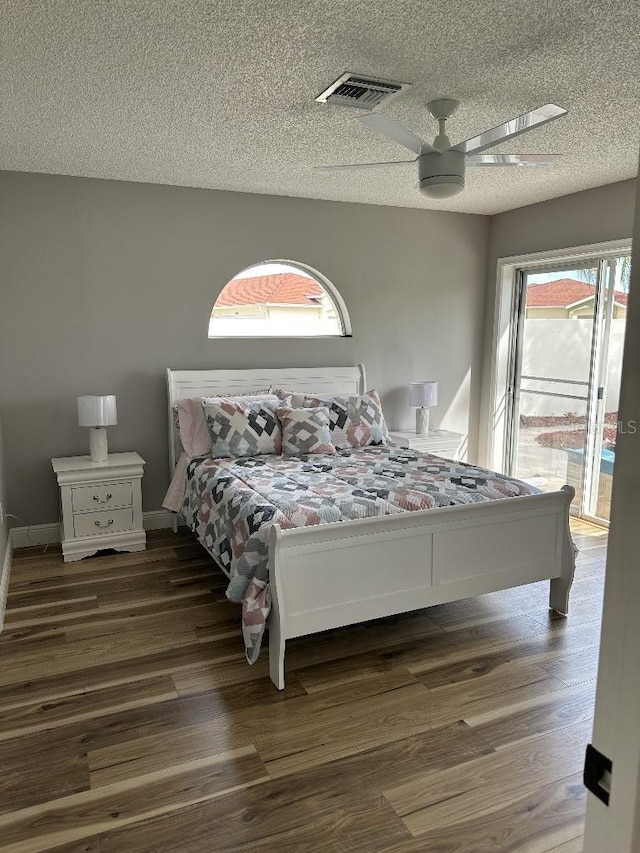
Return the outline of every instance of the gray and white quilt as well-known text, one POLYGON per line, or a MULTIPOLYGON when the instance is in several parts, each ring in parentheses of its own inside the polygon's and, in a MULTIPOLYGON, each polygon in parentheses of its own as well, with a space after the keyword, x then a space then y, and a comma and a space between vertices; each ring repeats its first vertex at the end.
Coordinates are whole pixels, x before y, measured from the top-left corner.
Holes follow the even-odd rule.
POLYGON ((247 659, 251 664, 257 659, 270 607, 268 568, 268 536, 273 523, 285 528, 328 523, 535 494, 539 489, 503 475, 475 466, 403 448, 384 446, 341 450, 335 455, 312 455, 300 457, 273 455, 224 459, 203 458, 192 460, 188 472, 189 481, 182 512, 189 526, 209 553, 222 567, 229 578, 226 594, 229 599, 242 604, 242 624, 247 659))

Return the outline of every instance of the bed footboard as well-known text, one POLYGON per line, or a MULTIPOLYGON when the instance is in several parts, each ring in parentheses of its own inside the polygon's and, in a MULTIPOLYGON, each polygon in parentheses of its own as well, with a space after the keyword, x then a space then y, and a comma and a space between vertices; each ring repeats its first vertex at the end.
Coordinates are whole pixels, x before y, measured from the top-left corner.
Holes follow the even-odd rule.
POLYGON ((278 689, 284 689, 285 644, 287 639, 551 578, 550 607, 565 615, 568 611, 568 599, 574 572, 574 553, 569 531, 569 507, 575 491, 567 485, 561 491, 479 504, 450 507, 346 522, 282 530, 277 525, 271 530, 269 568, 272 608, 269 619, 270 677, 278 689))

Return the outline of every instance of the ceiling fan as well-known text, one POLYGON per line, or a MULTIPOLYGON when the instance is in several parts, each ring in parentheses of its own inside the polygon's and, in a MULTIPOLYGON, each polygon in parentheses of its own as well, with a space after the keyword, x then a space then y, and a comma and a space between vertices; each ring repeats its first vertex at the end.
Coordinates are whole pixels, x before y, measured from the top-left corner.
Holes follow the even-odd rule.
POLYGON ((369 113, 356 119, 371 129, 412 151, 417 157, 412 160, 316 167, 321 171, 331 171, 403 165, 418 163, 420 191, 433 198, 447 198, 461 192, 465 185, 465 166, 547 166, 559 159, 561 155, 553 154, 542 155, 480 154, 485 150, 505 141, 567 114, 566 110, 552 103, 542 106, 453 146, 446 133, 446 122, 459 106, 459 102, 452 99, 438 99, 427 104, 428 113, 439 123, 439 131, 432 145, 378 113, 369 113))

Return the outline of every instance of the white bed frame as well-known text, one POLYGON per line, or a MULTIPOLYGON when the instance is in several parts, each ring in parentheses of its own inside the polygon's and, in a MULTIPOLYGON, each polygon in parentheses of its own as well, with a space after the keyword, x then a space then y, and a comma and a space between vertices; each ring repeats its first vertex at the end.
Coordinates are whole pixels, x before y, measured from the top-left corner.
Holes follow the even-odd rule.
MULTIPOLYGON (((574 553, 569 530, 569 508, 575 490, 566 484, 560 491, 494 501, 284 530, 275 524, 270 532, 269 567, 272 607, 268 622, 271 679, 279 690, 284 688, 285 643, 288 639, 546 579, 551 579, 549 607, 565 615, 574 573, 574 553)), ((171 474, 180 451, 171 408, 178 400, 189 397, 252 392, 272 386, 294 390, 335 394, 362 393, 365 389, 365 367, 178 371, 167 370, 171 474)))

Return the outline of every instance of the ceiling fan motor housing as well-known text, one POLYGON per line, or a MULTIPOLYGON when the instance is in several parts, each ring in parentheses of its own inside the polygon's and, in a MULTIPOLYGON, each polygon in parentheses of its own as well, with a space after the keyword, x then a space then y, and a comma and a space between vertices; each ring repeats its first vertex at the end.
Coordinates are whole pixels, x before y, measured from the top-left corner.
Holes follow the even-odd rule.
POLYGON ((441 153, 433 152, 421 155, 419 159, 419 187, 421 192, 432 198, 447 198, 457 194, 463 190, 465 185, 465 153, 450 149, 441 153))

